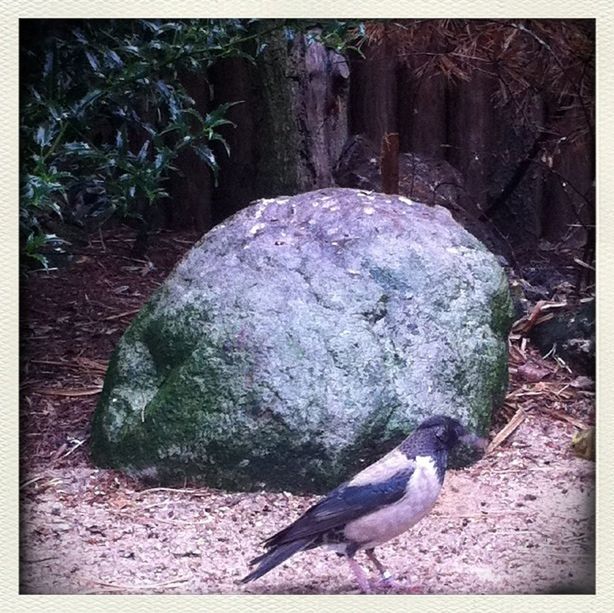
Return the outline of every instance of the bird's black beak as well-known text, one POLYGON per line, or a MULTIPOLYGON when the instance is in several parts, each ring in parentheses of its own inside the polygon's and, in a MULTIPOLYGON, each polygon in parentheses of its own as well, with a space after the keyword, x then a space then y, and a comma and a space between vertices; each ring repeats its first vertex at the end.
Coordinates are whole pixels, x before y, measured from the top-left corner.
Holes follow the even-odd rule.
POLYGON ((485 451, 488 445, 488 440, 484 438, 479 437, 472 433, 467 433, 458 439, 462 443, 476 448, 482 451, 485 451))

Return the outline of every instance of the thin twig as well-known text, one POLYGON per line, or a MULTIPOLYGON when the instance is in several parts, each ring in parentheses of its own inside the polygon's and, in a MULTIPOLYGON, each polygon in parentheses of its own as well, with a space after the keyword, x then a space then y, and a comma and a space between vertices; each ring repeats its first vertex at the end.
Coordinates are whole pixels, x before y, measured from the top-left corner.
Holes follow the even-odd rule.
POLYGON ((584 422, 574 417, 564 413, 543 407, 539 407, 539 410, 544 413, 561 421, 567 422, 581 430, 587 429, 589 426, 584 422))
POLYGON ((107 588, 130 591, 128 590, 140 590, 155 589, 161 587, 170 586, 177 583, 187 582, 192 578, 190 574, 186 576, 176 579, 143 585, 123 585, 94 580, 93 583, 107 588))
POLYGON ((61 360, 55 360, 35 359, 29 359, 28 362, 33 364, 52 365, 60 365, 65 366, 70 364, 71 363, 61 360))
POLYGON ((519 408, 515 414, 505 427, 495 436, 487 448, 486 453, 488 455, 503 443, 520 425, 524 420, 526 416, 526 412, 523 408, 519 408))
POLYGON ((118 314, 109 316, 102 319, 102 321, 108 321, 118 319, 138 313, 140 310, 140 308, 135 308, 137 309, 133 309, 118 314))
POLYGON ((103 237, 102 231, 102 227, 100 225, 99 230, 99 234, 100 242, 103 252, 107 253, 106 252, 106 248, 105 243, 103 237))
POLYGON ((145 493, 168 492, 179 493, 192 494, 202 492, 202 490, 196 489, 177 488, 161 487, 156 487, 139 491, 135 491, 133 495, 147 494, 145 493))
POLYGON ((58 559, 59 556, 49 556, 51 557, 39 558, 41 559, 27 560, 25 559, 21 561, 25 564, 31 564, 43 562, 51 560, 58 559))
POLYGON ((596 268, 585 262, 576 257, 573 258, 573 259, 575 263, 583 267, 592 271, 596 271, 596 268))
POLYGON ((86 388, 82 389, 76 388, 37 388, 30 390, 34 393, 53 396, 76 397, 89 396, 101 393, 102 389, 102 384, 93 388, 86 388))
MULTIPOLYGON (((50 477, 46 474, 41 474, 32 478, 21 484, 18 488, 23 489, 28 486, 41 480, 50 477)), ((62 482, 62 479, 50 479, 49 484, 54 485, 62 482)))

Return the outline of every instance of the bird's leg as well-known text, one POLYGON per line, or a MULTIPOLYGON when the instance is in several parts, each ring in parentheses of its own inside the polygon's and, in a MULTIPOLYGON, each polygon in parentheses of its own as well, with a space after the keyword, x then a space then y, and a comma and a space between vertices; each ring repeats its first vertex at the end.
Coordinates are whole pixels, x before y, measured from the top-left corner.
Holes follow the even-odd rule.
POLYGON ((365 552, 370 561, 375 565, 381 576, 381 583, 382 583, 388 586, 393 586, 394 582, 390 573, 387 568, 383 565, 375 555, 373 547, 365 550, 365 552))
POLYGON ((367 578, 363 570, 357 562, 352 557, 348 555, 347 558, 349 564, 355 576, 360 588, 363 593, 370 593, 372 591, 367 578))
MULTIPOLYGON (((370 549, 366 549, 365 552, 370 561, 375 565, 381 576, 380 584, 388 588, 397 588, 395 590, 401 587, 394 581, 391 574, 388 570, 375 555, 373 547, 370 549)), ((409 593, 421 594, 424 591, 419 587, 416 586, 409 588, 409 593)))

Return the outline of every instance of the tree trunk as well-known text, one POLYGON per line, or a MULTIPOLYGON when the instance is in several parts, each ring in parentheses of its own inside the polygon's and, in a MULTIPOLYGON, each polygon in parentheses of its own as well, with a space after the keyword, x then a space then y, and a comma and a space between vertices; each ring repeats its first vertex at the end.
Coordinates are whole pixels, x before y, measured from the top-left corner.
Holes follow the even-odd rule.
MULTIPOLYGON (((171 197, 166 206, 168 225, 175 228, 194 228, 203 232, 211 228, 213 224, 211 206, 212 174, 210 168, 193 151, 184 150, 179 155, 175 163, 178 172, 171 175, 169 179, 168 191, 171 197)), ((182 82, 188 93, 195 101, 197 110, 204 115, 210 109, 209 96, 209 85, 206 77, 189 73, 182 76, 182 82)))
POLYGON ((351 63, 352 71, 350 87, 350 130, 352 134, 365 134, 372 143, 381 143, 384 134, 388 132, 398 132, 396 54, 389 47, 385 38, 381 44, 367 48, 365 54, 366 58, 353 58, 351 63))
POLYGON ((315 42, 307 43, 304 36, 297 37, 290 46, 280 32, 270 36, 269 44, 258 62, 258 90, 261 95, 256 110, 259 132, 267 136, 257 141, 258 154, 256 190, 259 196, 272 196, 286 193, 291 194, 333 184, 332 169, 347 138, 347 125, 346 114, 348 90, 349 69, 343 57, 315 42))
POLYGON ((497 154, 504 144, 496 142, 496 129, 497 117, 491 101, 495 83, 489 78, 480 74, 475 76, 468 82, 463 81, 448 85, 447 105, 449 146, 447 160, 465 176, 465 189, 472 195, 479 211, 487 211, 487 198, 490 185, 489 181, 492 168, 497 162, 497 154))
MULTIPOLYGON (((544 203, 542 214, 543 236, 553 242, 565 236, 571 244, 582 245, 587 239, 589 227, 595 223, 595 196, 593 167, 592 158, 594 153, 588 134, 575 140, 568 139, 559 142, 557 147, 545 161, 545 165, 552 170, 546 170, 546 185, 544 203)), ((570 114, 562 119, 553 130, 560 134, 570 134, 581 125, 582 118, 570 114)))
POLYGON ((213 193, 213 220, 216 224, 241 209, 257 196, 256 182, 257 170, 258 143, 264 135, 257 126, 255 110, 259 103, 256 90, 257 72, 253 65, 240 58, 232 58, 215 65, 209 73, 214 90, 214 106, 226 102, 241 102, 229 109, 226 118, 233 122, 235 126, 222 126, 220 131, 228 144, 231 156, 228 156, 223 146, 214 147, 220 166, 218 184, 213 193))
POLYGON ((245 102, 230 109, 228 117, 238 126, 222 130, 230 146, 230 159, 221 159, 220 183, 215 195, 215 219, 220 220, 243 207, 255 198, 297 193, 334 184, 332 170, 348 137, 347 111, 349 90, 349 67, 343 57, 318 43, 307 43, 305 37, 297 37, 290 45, 281 32, 269 36, 268 45, 253 67, 242 59, 230 60, 211 70, 217 103, 240 100, 245 102))
POLYGON ((412 73, 417 62, 410 60, 399 67, 398 104, 398 124, 400 136, 400 146, 402 151, 415 153, 443 159, 447 159, 448 140, 446 120, 446 109, 447 99, 445 78, 440 76, 416 78, 412 73))

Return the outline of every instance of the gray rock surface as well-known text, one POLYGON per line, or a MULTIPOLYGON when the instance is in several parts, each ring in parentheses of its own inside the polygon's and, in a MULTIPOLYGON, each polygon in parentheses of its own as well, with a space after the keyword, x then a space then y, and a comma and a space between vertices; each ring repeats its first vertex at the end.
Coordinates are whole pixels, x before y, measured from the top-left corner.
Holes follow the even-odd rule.
POLYGON ((276 488, 294 491, 323 491, 385 452, 428 415, 447 412, 482 433, 489 423, 491 409, 503 396, 507 383, 507 336, 512 318, 507 279, 492 253, 454 221, 446 209, 415 203, 406 198, 350 189, 325 189, 294 196, 258 201, 213 229, 188 253, 131 324, 113 355, 92 427, 92 451, 95 462, 169 482, 188 476, 209 484, 233 489, 276 488))

